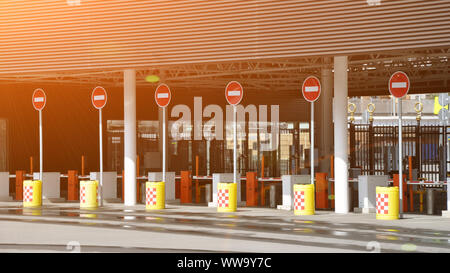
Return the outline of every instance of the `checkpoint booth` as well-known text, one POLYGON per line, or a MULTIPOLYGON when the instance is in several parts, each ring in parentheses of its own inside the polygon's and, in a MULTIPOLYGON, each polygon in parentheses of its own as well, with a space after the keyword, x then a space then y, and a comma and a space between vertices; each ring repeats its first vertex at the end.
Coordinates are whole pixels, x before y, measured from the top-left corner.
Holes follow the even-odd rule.
MULTIPOLYGON (((42 199, 45 200, 58 200, 62 201, 63 200, 60 196, 60 180, 61 174, 58 172, 43 172, 42 175, 42 199)), ((33 175, 33 180, 40 180, 40 176, 39 172, 34 172, 33 175)))
MULTIPOLYGON (((115 172, 103 172, 103 200, 106 201, 120 201, 117 197, 117 173, 115 172)), ((88 178, 92 181, 100 181, 100 172, 90 172, 90 178, 88 178)))
POLYGON ((0 172, 0 201, 12 201, 12 197, 9 194, 9 172, 0 172))

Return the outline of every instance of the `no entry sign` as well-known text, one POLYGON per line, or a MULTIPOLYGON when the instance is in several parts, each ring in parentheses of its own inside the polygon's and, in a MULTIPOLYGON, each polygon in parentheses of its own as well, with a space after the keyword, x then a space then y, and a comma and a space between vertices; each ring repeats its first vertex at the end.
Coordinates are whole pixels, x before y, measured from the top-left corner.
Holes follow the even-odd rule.
POLYGON ((155 98, 156 104, 160 107, 165 107, 170 103, 171 97, 171 93, 169 87, 165 84, 160 84, 157 88, 155 92, 155 98))
POLYGON ((98 86, 94 88, 94 89, 91 96, 91 101, 94 107, 99 110, 99 142, 100 158, 99 162, 100 168, 99 191, 100 202, 99 203, 100 206, 103 206, 103 145, 102 138, 103 140, 102 133, 102 108, 106 105, 107 99, 107 94, 106 90, 102 87, 98 86))
POLYGON ((408 77, 407 74, 401 71, 396 71, 391 77, 389 81, 389 91, 391 95, 397 98, 402 98, 408 93, 410 85, 410 82, 408 77))
POLYGON ((34 108, 38 111, 39 115, 39 158, 40 158, 39 163, 40 169, 39 174, 39 178, 42 182, 43 176, 43 152, 42 154, 43 148, 42 127, 42 109, 45 107, 46 103, 46 97, 45 93, 42 89, 38 88, 38 89, 34 90, 32 97, 32 103, 34 108))
POLYGON ((231 105, 238 105, 242 99, 243 97, 243 88, 241 84, 239 82, 235 81, 232 81, 228 83, 225 89, 225 95, 227 102, 231 105))
POLYGON ((45 92, 41 89, 39 88, 34 91, 32 97, 32 103, 34 108, 39 111, 43 109, 45 107, 46 101, 46 97, 45 92))
POLYGON ((162 170, 163 182, 166 182, 166 127, 166 106, 168 106, 170 102, 171 98, 171 93, 169 87, 165 84, 161 84, 156 88, 155 95, 155 101, 158 106, 162 108, 163 117, 162 118, 162 126, 163 124, 162 137, 163 150, 162 157, 162 170))
POLYGON ((91 99, 93 106, 97 109, 101 109, 106 105, 107 99, 107 95, 106 91, 103 87, 97 86, 99 87, 94 88, 93 93, 92 91, 91 99))
POLYGON ((321 87, 320 82, 318 78, 313 76, 308 76, 304 81, 302 87, 302 92, 303 96, 307 101, 312 102, 316 101, 319 97, 321 92, 321 87))

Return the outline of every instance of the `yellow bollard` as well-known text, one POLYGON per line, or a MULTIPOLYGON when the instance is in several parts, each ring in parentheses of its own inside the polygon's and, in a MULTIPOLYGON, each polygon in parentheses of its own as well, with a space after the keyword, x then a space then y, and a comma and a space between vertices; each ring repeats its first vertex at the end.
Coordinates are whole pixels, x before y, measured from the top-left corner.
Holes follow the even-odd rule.
POLYGON ((165 183, 163 182, 146 182, 146 209, 149 210, 156 210, 165 209, 165 183))
POLYGON ((235 183, 218 183, 217 202, 217 211, 220 212, 235 212, 237 208, 237 184, 235 183))
POLYGON ((294 187, 294 214, 297 215, 314 215, 315 213, 314 187, 314 184, 295 184, 294 187))
POLYGON ((42 181, 38 180, 26 180, 24 181, 23 182, 23 207, 40 207, 42 204, 42 181))
POLYGON ((387 220, 395 220, 399 219, 399 187, 376 187, 376 219, 387 220))
POLYGON ((86 209, 89 208, 97 208, 98 206, 98 181, 80 181, 80 208, 86 209))

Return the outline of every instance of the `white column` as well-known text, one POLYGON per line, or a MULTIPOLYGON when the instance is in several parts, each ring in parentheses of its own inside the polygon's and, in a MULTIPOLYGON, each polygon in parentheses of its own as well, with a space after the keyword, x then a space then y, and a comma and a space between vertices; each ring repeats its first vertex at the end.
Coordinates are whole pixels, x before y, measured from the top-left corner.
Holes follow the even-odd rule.
MULTIPOLYGON (((329 159, 333 152, 332 148, 333 140, 333 134, 330 134, 330 128, 333 128, 332 115, 332 111, 329 110, 332 109, 333 91, 333 75, 330 67, 323 67, 321 73, 321 85, 322 91, 320 96, 318 100, 319 105, 319 109, 318 113, 320 118, 317 127, 319 131, 319 157, 325 159, 320 161, 319 162, 319 168, 320 172, 324 172, 330 174, 330 163, 329 159)), ((332 61, 330 57, 324 57, 324 65, 330 65, 332 61)))
POLYGON ((125 175, 124 198, 124 206, 132 206, 136 205, 136 157, 137 159, 136 150, 136 77, 135 70, 131 69, 126 69, 124 72, 124 169, 125 175))
POLYGON ((347 120, 348 74, 347 70, 348 66, 348 61, 347 56, 336 56, 334 59, 334 104, 333 108, 334 126, 334 136, 335 174, 335 213, 344 213, 344 214, 349 212, 348 171, 348 133, 347 120))

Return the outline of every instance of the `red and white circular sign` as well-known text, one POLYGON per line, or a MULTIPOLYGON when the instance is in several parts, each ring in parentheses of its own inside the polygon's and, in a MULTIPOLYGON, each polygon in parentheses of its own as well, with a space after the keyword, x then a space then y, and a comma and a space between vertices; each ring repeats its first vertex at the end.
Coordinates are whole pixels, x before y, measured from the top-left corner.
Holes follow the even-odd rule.
POLYGON ((45 107, 46 103, 46 97, 45 93, 42 89, 38 88, 33 92, 32 99, 32 103, 34 108, 39 111, 43 109, 45 107))
POLYGON ((318 78, 314 76, 308 76, 304 81, 302 87, 302 92, 303 96, 307 101, 312 102, 316 101, 319 97, 321 92, 321 86, 320 82, 318 78))
POLYGON ((160 84, 157 88, 155 92, 155 98, 156 104, 160 107, 165 107, 170 103, 171 97, 171 93, 169 87, 165 84, 160 84))
POLYGON ((94 89, 91 96, 91 100, 93 105, 96 109, 101 109, 106 105, 107 99, 107 93, 106 91, 103 87, 99 86, 98 86, 94 88, 94 89))
POLYGON ((243 97, 243 88, 241 84, 239 82, 235 81, 232 81, 228 83, 225 89, 225 95, 227 102, 231 105, 238 105, 241 101, 243 97))
POLYGON ((405 96, 408 93, 410 85, 410 82, 408 77, 407 74, 401 71, 396 71, 391 77, 389 81, 389 91, 391 95, 397 98, 401 98, 405 96))

